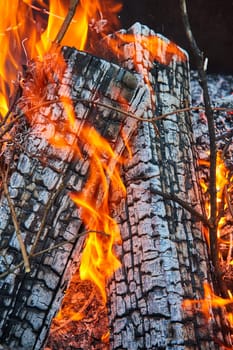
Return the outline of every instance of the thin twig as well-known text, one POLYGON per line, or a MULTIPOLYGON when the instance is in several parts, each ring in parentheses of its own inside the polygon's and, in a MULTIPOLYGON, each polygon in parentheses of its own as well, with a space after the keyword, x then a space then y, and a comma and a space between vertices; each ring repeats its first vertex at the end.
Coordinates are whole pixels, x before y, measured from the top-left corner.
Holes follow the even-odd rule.
MULTIPOLYGON (((66 244, 74 244, 76 241, 76 239, 84 236, 88 234, 94 233, 102 235, 106 237, 110 237, 110 234, 107 233, 103 231, 93 230, 88 230, 76 235, 78 236, 74 239, 69 240, 58 243, 53 246, 47 248, 34 253, 29 256, 30 260, 36 257, 46 253, 50 252, 63 246, 66 244)), ((11 273, 15 273, 13 272, 24 265, 24 261, 21 261, 21 262, 12 268, 0 274, 0 279, 3 278, 11 273)))
POLYGON ((65 18, 64 22, 63 22, 61 27, 55 39, 54 43, 58 45, 59 44, 60 44, 64 36, 67 31, 74 16, 76 11, 77 6, 79 2, 79 0, 70 0, 70 4, 67 16, 65 18))
POLYGON ((229 194, 227 185, 225 188, 225 194, 227 205, 228 208, 232 218, 233 220, 233 208, 231 203, 229 194))
MULTIPOLYGON (((79 99, 75 99, 76 102, 80 102, 101 106, 105 108, 110 109, 119 113, 123 114, 139 121, 148 122, 155 122, 164 119, 169 116, 176 114, 188 112, 192 111, 205 110, 205 106, 199 106, 187 107, 168 112, 161 115, 150 118, 145 118, 136 116, 136 115, 113 106, 97 101, 93 100, 79 99)), ((215 107, 211 107, 213 111, 233 111, 233 108, 215 107)))
POLYGON ((178 197, 174 194, 168 193, 154 189, 150 189, 152 193, 160 196, 167 200, 170 200, 177 203, 178 204, 186 210, 209 228, 211 228, 211 224, 209 220, 204 216, 193 208, 192 206, 188 204, 184 201, 178 197))
MULTIPOLYGON (((30 257, 36 257, 48 252, 49 252, 58 248, 68 243, 75 243, 75 240, 68 240, 59 243, 51 247, 45 249, 31 255, 33 256, 30 257)), ((77 235, 78 237, 79 238, 86 235, 91 233, 95 233, 106 236, 106 237, 110 237, 110 234, 103 232, 105 231, 87 230, 89 231, 85 231, 77 235)), ((1 274, 0 276, 1 278, 1 274)))
MULTIPOLYGON (((230 130, 216 137, 216 141, 217 141, 227 138, 232 138, 233 136, 233 129, 230 130)), ((226 151, 223 152, 226 153, 226 151)))
POLYGON ((32 256, 37 246, 39 240, 44 229, 46 222, 47 217, 53 203, 55 199, 59 193, 64 187, 65 186, 64 181, 61 181, 61 183, 58 187, 56 191, 52 192, 52 193, 48 201, 44 210, 43 216, 41 222, 40 227, 36 235, 36 237, 31 249, 30 252, 29 256, 32 256))
MULTIPOLYGON (((201 106, 196 106, 183 108, 168 112, 159 116, 154 117, 150 118, 145 118, 139 117, 132 113, 125 111, 122 109, 100 102, 99 101, 83 99, 75 99, 76 102, 86 103, 88 104, 100 106, 117 112, 142 122, 148 122, 153 123, 166 118, 169 116, 176 114, 192 111, 205 110, 205 107, 201 106)), ((0 139, 14 126, 17 121, 26 115, 34 112, 38 110, 42 107, 61 102, 62 103, 66 103, 71 104, 70 99, 65 97, 61 97, 59 98, 42 102, 33 107, 29 109, 22 109, 19 114, 15 114, 15 118, 11 122, 7 124, 5 129, 0 133, 0 139)), ((233 111, 233 108, 217 107, 211 107, 213 111, 222 111, 229 112, 233 111)))
POLYGON ((229 239, 230 241, 229 246, 227 258, 226 264, 227 268, 229 268, 231 260, 232 260, 232 254, 233 244, 232 235, 230 232, 229 239))
POLYGON ((210 99, 208 89, 206 73, 204 67, 204 56, 197 44, 192 32, 187 11, 186 0, 180 0, 180 5, 182 17, 186 34, 190 44, 196 61, 198 72, 200 84, 202 88, 203 92, 203 96, 205 109, 205 113, 207 118, 208 127, 210 144, 210 180, 209 184, 210 202, 210 219, 211 224, 210 233, 210 248, 212 261, 217 273, 219 270, 218 245, 216 220, 217 212, 216 189, 216 158, 217 154, 216 139, 213 111, 211 107, 210 99))
POLYGON ((26 272, 30 272, 30 268, 29 259, 27 254, 25 245, 20 232, 20 229, 15 210, 13 203, 10 197, 9 190, 8 192, 7 180, 8 170, 2 177, 4 193, 7 199, 8 204, 11 212, 12 219, 14 226, 16 234, 20 247, 24 263, 25 269, 26 272))

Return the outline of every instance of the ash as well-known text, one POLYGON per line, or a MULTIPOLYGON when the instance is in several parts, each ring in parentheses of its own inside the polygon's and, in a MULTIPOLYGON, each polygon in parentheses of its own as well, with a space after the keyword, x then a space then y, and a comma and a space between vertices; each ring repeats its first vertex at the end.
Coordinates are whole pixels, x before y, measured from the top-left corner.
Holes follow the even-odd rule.
MULTIPOLYGON (((214 107, 227 109, 224 111, 215 111, 214 115, 216 126, 216 131, 217 147, 219 151, 224 151, 226 166, 233 170, 233 144, 232 140, 233 134, 233 76, 217 74, 215 75, 208 75, 207 79, 211 104, 214 107)), ((200 158, 206 158, 206 153, 209 149, 207 119, 204 110, 201 109, 193 112, 193 129, 195 142, 200 158)), ((202 90, 199 84, 197 72, 191 70, 191 92, 192 106, 204 106, 202 90)))

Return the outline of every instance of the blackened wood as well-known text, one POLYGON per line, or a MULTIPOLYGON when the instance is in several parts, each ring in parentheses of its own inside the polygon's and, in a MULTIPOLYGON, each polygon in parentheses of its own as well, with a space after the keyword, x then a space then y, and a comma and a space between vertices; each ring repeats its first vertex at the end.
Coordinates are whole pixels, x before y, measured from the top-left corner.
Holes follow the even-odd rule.
MULTIPOLYGON (((197 158, 193 136, 191 115, 187 113, 178 113, 156 123, 159 132, 158 134, 152 124, 142 123, 133 141, 132 158, 124 169, 124 175, 127 191, 127 198, 121 200, 121 205, 115 207, 115 217, 119 218, 123 241, 122 248, 118 252, 123 265, 115 274, 109 285, 109 307, 111 334, 111 348, 115 350, 126 349, 134 350, 139 349, 181 350, 186 349, 219 349, 219 341, 231 345, 229 334, 224 332, 224 319, 215 314, 211 320, 207 320, 199 313, 183 311, 182 305, 183 299, 203 299, 203 282, 212 280, 210 262, 206 242, 202 232, 202 224, 186 210, 172 200, 167 200, 156 194, 156 190, 175 195, 197 210, 201 212, 200 197, 196 169, 197 158)), ((147 110, 147 116, 158 115, 189 105, 190 99, 188 62, 180 62, 173 56, 167 66, 154 62, 148 62, 145 58, 150 56, 140 44, 140 40, 132 49, 132 44, 123 46, 126 53, 137 51, 137 57, 141 57, 136 64, 134 59, 126 56, 124 63, 135 70, 145 72, 150 80, 152 88, 152 101, 154 98, 156 109, 147 110), (142 65, 145 61, 147 66, 142 65)), ((129 31, 134 34, 155 35, 145 27, 136 24, 129 31)))
MULTIPOLYGON (((79 99, 94 100, 122 109, 126 108, 133 113, 141 115, 148 102, 148 91, 139 75, 133 74, 114 64, 67 47, 62 50, 68 67, 62 72, 62 80, 57 79, 62 69, 53 56, 47 58, 40 66, 41 71, 35 71, 32 64, 28 71, 24 87, 23 96, 19 102, 20 107, 28 104, 27 89, 37 86, 37 78, 46 83, 34 93, 42 96, 45 101, 55 101, 34 111, 30 125, 25 122, 23 132, 16 134, 15 138, 20 144, 20 148, 14 152, 18 155, 11 160, 9 184, 8 189, 15 208, 22 235, 29 255, 42 221, 45 222, 34 253, 50 248, 61 242, 67 242, 60 247, 30 259, 31 273, 25 273, 23 264, 16 269, 22 258, 8 204, 3 192, 0 199, 1 274, 5 274, 0 280, 0 343, 14 349, 23 350, 42 349, 53 317, 60 306, 64 291, 72 273, 74 261, 78 261, 83 244, 83 239, 78 237, 85 229, 79 217, 79 213, 69 196, 70 191, 81 191, 88 177, 89 167, 88 157, 81 158, 74 154, 73 147, 81 141, 78 137, 80 130, 84 125, 90 125, 109 141, 118 156, 123 152, 125 145, 122 136, 127 141, 135 130, 137 122, 118 112, 89 103, 80 102, 79 99), (64 121, 65 113, 62 103, 55 100, 69 96, 73 100, 77 121, 77 129, 66 131, 67 146, 60 150, 52 147, 43 135, 53 136, 54 129, 50 118, 60 126, 64 121), (119 101, 119 95, 124 99, 124 108, 119 101), (53 77, 52 81, 47 81, 48 76, 53 77), (130 77, 131 84, 126 83, 130 77), (49 204, 48 214, 45 213, 49 204)), ((86 144, 86 154, 91 146, 86 144)))

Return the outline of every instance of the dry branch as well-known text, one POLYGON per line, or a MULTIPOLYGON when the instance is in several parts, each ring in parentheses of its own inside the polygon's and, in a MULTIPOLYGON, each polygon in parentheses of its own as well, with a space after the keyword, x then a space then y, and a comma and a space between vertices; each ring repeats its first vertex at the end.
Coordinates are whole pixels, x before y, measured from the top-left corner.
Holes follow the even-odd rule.
MULTIPOLYGON (((221 287, 223 283, 221 276, 222 276, 222 272, 220 270, 219 261, 219 257, 218 250, 219 252, 217 233, 217 208, 216 185, 216 163, 217 153, 216 138, 215 125, 213 111, 211 105, 207 82, 207 79, 205 65, 205 58, 203 53, 199 48, 193 35, 189 20, 187 9, 186 2, 185 0, 180 0, 180 5, 182 18, 184 25, 185 31, 193 52, 196 62, 199 77, 199 81, 201 86, 203 90, 203 96, 205 109, 205 113, 207 118, 209 135, 210 153, 210 178, 209 182, 210 204, 210 217, 211 227, 209 231, 211 256, 213 264, 217 278, 218 283, 221 287)), ((224 297, 229 297, 225 293, 225 288, 223 288, 224 297)))

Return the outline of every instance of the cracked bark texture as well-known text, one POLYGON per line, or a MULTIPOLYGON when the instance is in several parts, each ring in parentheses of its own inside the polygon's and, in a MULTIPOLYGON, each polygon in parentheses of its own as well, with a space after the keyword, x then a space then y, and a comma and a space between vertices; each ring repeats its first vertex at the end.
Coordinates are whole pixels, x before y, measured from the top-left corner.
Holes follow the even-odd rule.
MULTIPOLYGON (((132 142, 132 158, 124 168, 123 173, 127 191, 127 198, 114 208, 114 215, 118 220, 121 227, 123 243, 118 252, 122 265, 109 283, 109 312, 111 336, 111 348, 115 350, 130 349, 179 350, 190 349, 201 350, 220 349, 219 341, 231 345, 229 334, 223 331, 224 318, 213 312, 213 319, 207 320, 199 313, 182 310, 182 300, 187 299, 203 299, 203 281, 211 281, 211 265, 205 240, 201 231, 201 223, 181 206, 156 194, 156 190, 175 195, 200 212, 200 196, 197 183, 195 146, 192 134, 192 122, 190 113, 178 113, 156 122, 158 133, 150 123, 141 123, 132 142)), ((138 42, 136 48, 132 50, 132 45, 125 44, 124 52, 137 52, 138 60, 126 58, 122 64, 138 71, 144 71, 150 77, 152 98, 155 102, 156 109, 147 111, 147 115, 159 115, 188 105, 190 100, 189 83, 189 68, 187 62, 178 62, 173 58, 167 66, 145 60, 148 54, 138 42), (148 65, 143 68, 143 59, 148 65)), ((146 27, 136 24, 129 30, 135 34, 155 35, 146 27)))
MULTIPOLYGON (((149 93, 140 76, 132 73, 114 64, 67 47, 62 50, 67 64, 61 81, 55 79, 62 67, 52 62, 54 80, 43 87, 44 99, 48 101, 70 95, 73 101, 77 120, 77 124, 74 130, 67 132, 66 136, 67 144, 62 151, 52 147, 43 135, 53 135, 54 129, 47 116, 52 115, 51 119, 60 125, 64 122, 65 112, 62 103, 56 101, 47 106, 42 106, 32 115, 32 124, 20 131, 21 148, 15 151, 17 157, 12 158, 8 183, 8 189, 15 208, 22 236, 29 254, 41 227, 41 222, 45 222, 34 253, 50 248, 59 243, 65 243, 58 248, 30 258, 31 272, 25 273, 23 264, 20 250, 6 197, 2 192, 0 200, 0 234, 1 240, 0 273, 4 275, 0 280, 0 343, 12 349, 23 350, 42 349, 53 317, 60 306, 64 291, 72 273, 79 260, 84 238, 78 238, 85 229, 79 217, 79 212, 68 195, 72 191, 81 191, 88 177, 89 167, 88 149, 92 145, 84 145, 83 158, 75 158, 73 149, 76 143, 80 143, 78 136, 83 125, 91 125, 110 142, 116 153, 120 155, 126 146, 124 140, 129 139, 136 128, 137 121, 118 112, 98 106, 78 101, 78 99, 96 100, 122 109, 118 96, 124 97, 124 108, 136 115, 142 115, 147 103, 149 93)), ((48 60, 42 70, 52 72, 48 60)), ((24 89, 30 81, 34 77, 28 77, 24 89)), ((47 74, 42 71, 38 74, 47 74)), ((112 167, 116 166, 113 160, 112 167)))

